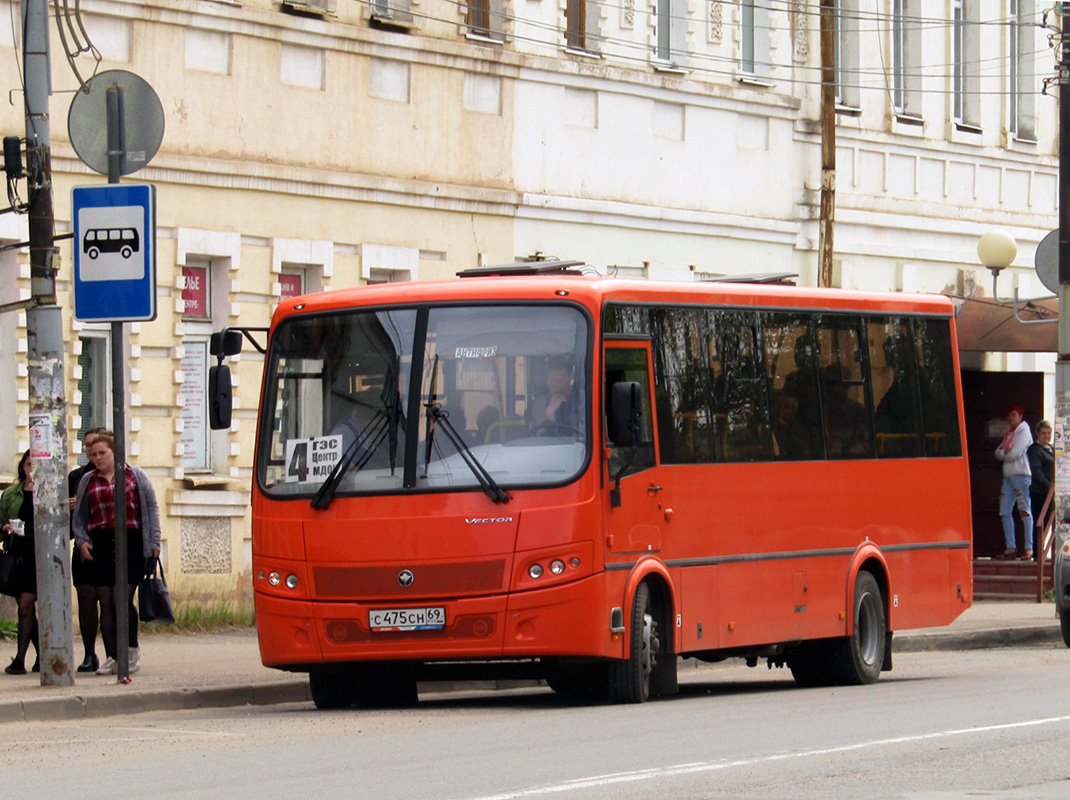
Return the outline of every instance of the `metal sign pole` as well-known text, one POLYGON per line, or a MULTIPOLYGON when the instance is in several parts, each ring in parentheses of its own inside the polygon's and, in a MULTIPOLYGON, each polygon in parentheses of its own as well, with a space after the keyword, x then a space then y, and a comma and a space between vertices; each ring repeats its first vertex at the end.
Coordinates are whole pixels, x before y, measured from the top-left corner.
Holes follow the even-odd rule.
MULTIPOLYGON (((128 557, 126 489, 125 418, 125 395, 124 322, 111 322, 111 360, 115 473, 114 483, 115 519, 115 568, 116 646, 117 678, 120 683, 129 680, 129 618, 127 561, 128 557)), ((122 161, 124 150, 124 139, 122 127, 122 89, 111 85, 107 90, 108 183, 119 183, 122 172, 122 161)))

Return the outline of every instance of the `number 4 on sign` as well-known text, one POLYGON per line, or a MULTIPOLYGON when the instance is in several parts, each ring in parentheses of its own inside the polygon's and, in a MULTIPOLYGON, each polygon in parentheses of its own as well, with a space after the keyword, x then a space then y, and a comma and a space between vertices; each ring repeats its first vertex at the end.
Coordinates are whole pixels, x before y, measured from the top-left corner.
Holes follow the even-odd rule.
POLYGON ((291 453, 287 460, 287 466, 286 473, 288 481, 306 482, 308 479, 308 441, 295 442, 291 453))

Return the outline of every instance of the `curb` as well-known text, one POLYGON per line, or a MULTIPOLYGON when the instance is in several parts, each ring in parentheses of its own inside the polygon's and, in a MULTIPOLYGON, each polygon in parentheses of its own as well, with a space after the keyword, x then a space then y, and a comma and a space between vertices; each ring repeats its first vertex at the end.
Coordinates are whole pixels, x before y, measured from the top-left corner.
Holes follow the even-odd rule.
POLYGON ((154 711, 181 710, 275 704, 311 701, 308 680, 291 680, 284 682, 249 684, 198 689, 185 689, 150 691, 132 691, 128 694, 113 694, 98 696, 75 695, 58 698, 46 698, 0 703, 0 724, 7 722, 47 721, 105 717, 154 711))
POLYGON ((893 653, 900 652, 949 651, 986 649, 1002 647, 1053 643, 1062 643, 1061 631, 1058 625, 1036 625, 1009 629, 991 629, 966 632, 949 632, 917 633, 893 637, 893 653))
MULTIPOLYGON (((127 694, 81 695, 0 702, 0 724, 11 722, 32 722, 97 718, 146 712, 268 705, 312 701, 310 687, 306 678, 281 681, 203 688, 133 691, 127 694)), ((1038 625, 1008 629, 994 629, 960 632, 909 633, 893 638, 893 653, 971 650, 1063 642, 1058 625, 1038 625)), ((460 684, 448 682, 429 685, 425 691, 439 693, 480 688, 490 689, 512 688, 517 681, 477 681, 460 684)))

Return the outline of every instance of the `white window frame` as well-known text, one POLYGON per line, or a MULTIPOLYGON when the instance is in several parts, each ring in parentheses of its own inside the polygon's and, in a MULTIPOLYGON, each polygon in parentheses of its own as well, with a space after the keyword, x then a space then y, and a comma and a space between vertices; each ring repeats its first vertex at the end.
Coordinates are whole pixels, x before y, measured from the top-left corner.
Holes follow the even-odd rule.
POLYGON ((980 3, 976 0, 952 0, 951 54, 952 70, 952 121, 958 129, 980 131, 980 26, 978 17, 980 3))
POLYGON ((688 5, 686 0, 655 0, 655 58, 659 63, 674 68, 686 67, 687 53, 687 45, 686 41, 688 5))
POLYGON ((921 74, 921 0, 892 0, 891 35, 892 69, 892 105, 896 117, 919 121, 922 117, 921 74))
POLYGON ((837 105, 851 110, 860 109, 860 52, 858 11, 858 0, 837 0, 835 10, 835 77, 837 105))
POLYGON ((1008 37, 1009 52, 1008 130, 1016 140, 1033 143, 1037 141, 1037 96, 1036 35, 1037 13, 1035 0, 1010 0, 1010 16, 1011 24, 1008 37))

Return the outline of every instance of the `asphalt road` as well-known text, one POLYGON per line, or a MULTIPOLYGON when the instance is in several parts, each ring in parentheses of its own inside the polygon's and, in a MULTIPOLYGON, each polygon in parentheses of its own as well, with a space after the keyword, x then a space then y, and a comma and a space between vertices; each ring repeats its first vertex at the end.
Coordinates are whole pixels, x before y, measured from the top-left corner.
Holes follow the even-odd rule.
POLYGON ((412 710, 318 712, 307 702, 276 706, 148 713, 101 720, 17 723, 0 727, 0 771, 4 796, 27 798, 81 797, 276 798, 332 797, 462 800, 634 798, 909 798, 913 800, 955 800, 976 797, 1049 800, 1070 797, 1070 651, 1060 645, 969 651, 897 654, 896 669, 873 686, 800 690, 786 672, 733 665, 684 672, 681 697, 637 706, 583 705, 539 689, 428 695, 412 710))

